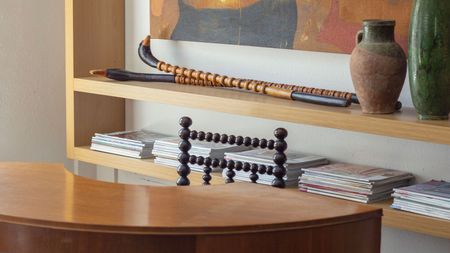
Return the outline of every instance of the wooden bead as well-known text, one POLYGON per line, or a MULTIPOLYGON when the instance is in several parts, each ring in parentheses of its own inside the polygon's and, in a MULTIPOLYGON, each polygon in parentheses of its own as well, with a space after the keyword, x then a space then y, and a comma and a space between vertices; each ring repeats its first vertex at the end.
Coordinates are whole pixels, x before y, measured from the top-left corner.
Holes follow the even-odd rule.
POLYGON ((259 165, 258 169, 258 173, 263 174, 265 174, 267 170, 266 166, 264 165, 259 165))
POLYGON ((236 174, 233 170, 229 170, 226 172, 227 180, 226 178, 225 183, 234 183, 234 180, 233 179, 236 174))
POLYGON ((219 76, 216 80, 217 83, 222 84, 224 83, 224 80, 228 77, 226 76, 222 75, 224 76, 219 76))
POLYGON ((220 163, 219 159, 215 158, 212 160, 212 167, 218 167, 220 163))
POLYGON ((219 133, 214 133, 213 136, 213 140, 215 143, 219 143, 220 141, 220 137, 221 137, 219 133))
POLYGON ((178 156, 178 161, 182 164, 187 164, 189 162, 190 158, 189 154, 187 153, 183 153, 185 152, 181 153, 178 156))
POLYGON ((220 138, 220 142, 223 144, 229 143, 228 142, 228 138, 229 140, 228 135, 224 134, 222 134, 220 138))
POLYGON ((185 152, 189 151, 191 148, 191 143, 186 140, 182 140, 179 144, 179 146, 178 146, 180 150, 180 151, 185 152))
POLYGON ((201 131, 199 132, 198 133, 198 140, 202 141, 205 140, 206 135, 205 132, 201 131))
POLYGON ((267 173, 266 171, 267 175, 273 175, 273 173, 274 167, 272 166, 268 166, 267 169, 267 173))
POLYGON ((230 135, 228 139, 228 143, 231 145, 234 145, 236 142, 236 137, 234 135, 230 135))
POLYGON ((240 161, 236 161, 235 164, 235 168, 237 171, 241 171, 243 168, 243 163, 240 161))
POLYGON ((198 135, 197 131, 193 130, 192 130, 190 134, 190 139, 195 140, 197 139, 198 135))
POLYGON ((189 162, 191 164, 196 164, 197 158, 195 155, 190 155, 189 162))
POLYGON ((229 170, 233 170, 235 167, 235 162, 233 160, 229 160, 227 163, 227 167, 229 170))
POLYGON ((272 186, 278 188, 285 188, 286 186, 285 181, 281 179, 277 178, 275 178, 272 182, 272 186))
POLYGON ((237 136, 236 139, 236 143, 239 147, 240 146, 243 144, 244 140, 245 139, 241 136, 237 136))
POLYGON ((205 160, 204 157, 200 156, 198 158, 197 156, 196 163, 197 164, 201 166, 204 165, 205 160))
POLYGON ((250 163, 246 162, 243 164, 243 168, 244 172, 249 172, 251 168, 251 167, 250 163))
POLYGON ((271 150, 275 149, 274 148, 274 145, 275 141, 273 140, 269 140, 268 143, 267 148, 271 150))
POLYGON ((212 172, 212 168, 210 167, 205 167, 203 170, 204 172, 208 174, 212 172))
POLYGON ((208 157, 204 159, 204 165, 208 167, 210 167, 212 164, 212 159, 209 157, 208 157))
POLYGON ((207 132, 209 133, 206 133, 206 138, 204 139, 208 142, 211 142, 213 138, 213 134, 211 132, 207 132))
POLYGON ((273 175, 279 178, 281 178, 285 176, 285 172, 286 173, 284 168, 277 166, 273 169, 273 175))
POLYGON ((224 159, 220 159, 219 166, 221 169, 225 169, 227 166, 227 161, 224 159))
POLYGON ((277 153, 273 156, 273 160, 275 164, 279 166, 283 166, 284 164, 287 160, 287 158, 285 154, 283 153, 277 153))
POLYGON ((192 125, 192 121, 191 118, 187 117, 182 117, 179 122, 180 126, 184 127, 182 128, 187 128, 191 126, 192 125))
POLYGON ((179 164, 177 170, 178 174, 182 177, 187 177, 189 175, 190 171, 190 169, 188 165, 184 164, 179 164))
POLYGON ((284 140, 288 135, 288 133, 286 129, 282 128, 277 128, 274 132, 275 137, 278 139, 284 140))
POLYGON ((190 184, 190 180, 186 177, 182 177, 178 178, 178 179, 176 183, 179 186, 189 186, 190 184))
POLYGON ((286 142, 283 140, 277 140, 274 145, 274 149, 279 152, 284 152, 287 148, 288 147, 286 142))
POLYGON ((205 174, 202 176, 203 182, 204 180, 203 185, 210 185, 210 182, 212 179, 211 175, 207 174, 205 174))
POLYGON ((258 164, 253 163, 252 165, 251 163, 251 167, 250 171, 253 173, 257 173, 258 171, 258 164))
POLYGON ((253 138, 252 141, 252 146, 255 148, 259 146, 260 142, 261 141, 257 138, 253 138))
POLYGON ((189 139, 190 134, 190 130, 185 128, 181 129, 180 129, 178 133, 178 135, 181 139, 185 140, 189 139))
POLYGON ((252 183, 256 183, 259 178, 260 177, 256 174, 250 174, 250 176, 249 177, 252 182, 252 183))
POLYGON ((261 139, 260 142, 260 148, 265 149, 267 146, 268 141, 265 139, 261 139))
POLYGON ((249 137, 245 137, 244 139, 244 143, 243 144, 248 147, 249 146, 251 145, 252 141, 253 140, 249 137))

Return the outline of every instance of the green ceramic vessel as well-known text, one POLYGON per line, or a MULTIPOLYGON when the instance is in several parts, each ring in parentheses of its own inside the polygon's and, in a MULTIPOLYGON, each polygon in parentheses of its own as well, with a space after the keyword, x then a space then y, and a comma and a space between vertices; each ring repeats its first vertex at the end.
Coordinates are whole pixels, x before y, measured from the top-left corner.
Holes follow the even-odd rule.
POLYGON ((450 0, 415 0, 415 4, 412 11, 409 44, 409 77, 413 102, 420 119, 425 120, 440 120, 447 119, 450 111, 450 0))

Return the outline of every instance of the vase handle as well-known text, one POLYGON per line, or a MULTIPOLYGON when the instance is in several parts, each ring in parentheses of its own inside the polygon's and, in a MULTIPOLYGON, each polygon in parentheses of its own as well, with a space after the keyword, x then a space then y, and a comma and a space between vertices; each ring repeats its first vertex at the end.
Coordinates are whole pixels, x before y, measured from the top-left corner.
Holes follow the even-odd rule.
POLYGON ((358 45, 363 39, 364 34, 363 30, 361 30, 357 32, 356 37, 356 45, 358 45))

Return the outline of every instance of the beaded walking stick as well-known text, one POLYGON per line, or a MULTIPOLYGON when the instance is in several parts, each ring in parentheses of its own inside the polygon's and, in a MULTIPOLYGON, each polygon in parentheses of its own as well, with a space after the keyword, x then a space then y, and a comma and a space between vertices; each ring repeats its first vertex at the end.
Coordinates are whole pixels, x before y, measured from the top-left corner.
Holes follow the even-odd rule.
MULTIPOLYGON (((171 73, 177 76, 183 76, 188 78, 206 81, 218 86, 227 87, 231 87, 249 90, 273 96, 287 99, 298 100, 296 95, 303 94, 311 94, 326 97, 334 97, 340 99, 344 99, 348 101, 347 106, 352 102, 355 103, 359 103, 356 94, 352 93, 332 90, 321 89, 309 87, 275 83, 253 80, 240 79, 196 70, 172 65, 159 60, 152 54, 150 44, 151 37, 147 36, 139 45, 139 56, 146 64, 159 70, 167 73, 171 73)), ((401 108, 401 103, 397 101, 397 109, 401 108)))
POLYGON ((248 90, 276 97, 287 99, 296 100, 298 93, 307 93, 303 91, 309 91, 308 94, 310 94, 347 100, 346 106, 350 105, 352 93, 333 91, 329 91, 318 89, 310 89, 306 88, 298 91, 294 91, 291 89, 287 89, 287 86, 282 87, 278 84, 253 80, 241 79, 229 77, 222 75, 220 75, 172 65, 159 60, 152 54, 150 46, 150 36, 148 36, 140 43, 139 50, 139 56, 145 63, 152 67, 156 68, 161 71, 174 74, 176 76, 183 76, 188 78, 200 80, 212 83, 215 86, 226 87, 230 87, 248 90))
MULTIPOLYGON (((189 85, 211 87, 223 87, 222 85, 208 81, 201 80, 178 75, 170 75, 135 73, 124 70, 118 69, 102 69, 98 70, 93 70, 89 72, 93 75, 97 75, 106 77, 114 80, 123 81, 132 81, 155 82, 164 82, 175 83, 185 85, 189 85)), ((292 95, 294 98, 293 100, 323 105, 345 107, 350 104, 349 100, 340 98, 324 96, 306 93, 298 92, 294 92, 289 90, 285 90, 281 88, 272 88, 292 95)))

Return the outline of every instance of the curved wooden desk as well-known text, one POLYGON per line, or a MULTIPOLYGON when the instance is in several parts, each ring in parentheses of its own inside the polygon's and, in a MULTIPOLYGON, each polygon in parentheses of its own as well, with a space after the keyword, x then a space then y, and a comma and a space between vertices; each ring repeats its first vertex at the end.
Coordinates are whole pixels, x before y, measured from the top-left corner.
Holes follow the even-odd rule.
POLYGON ((75 176, 64 169, 62 165, 10 163, 0 163, 0 252, 109 252, 200 252, 251 252, 266 253, 282 252, 323 253, 342 252, 374 253, 380 251, 381 210, 365 206, 303 193, 244 183, 204 187, 155 187, 115 184, 95 181, 75 176))

